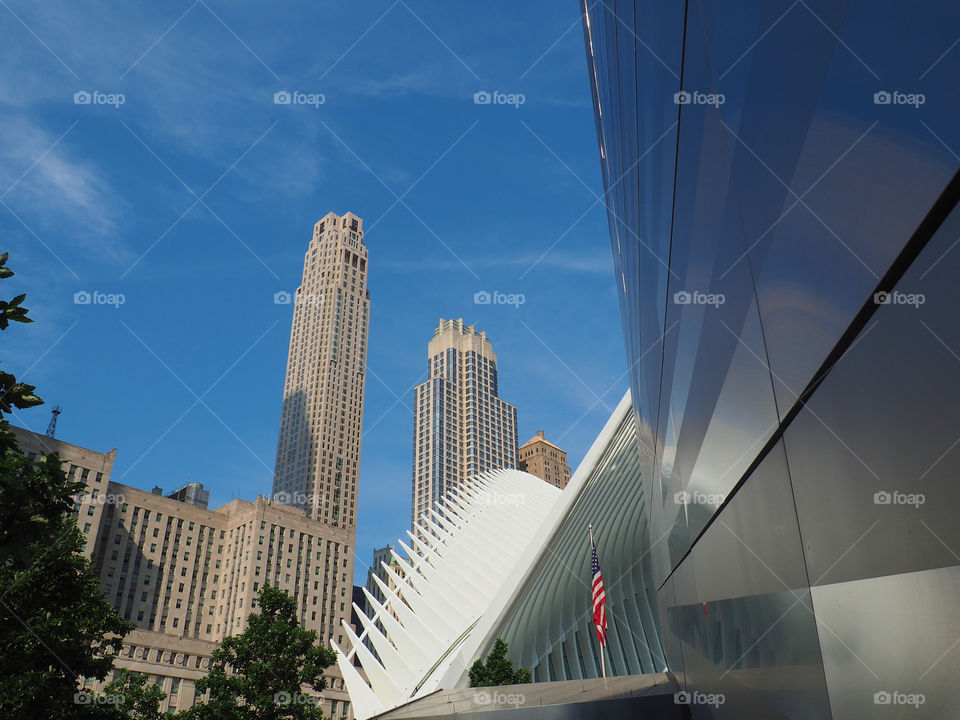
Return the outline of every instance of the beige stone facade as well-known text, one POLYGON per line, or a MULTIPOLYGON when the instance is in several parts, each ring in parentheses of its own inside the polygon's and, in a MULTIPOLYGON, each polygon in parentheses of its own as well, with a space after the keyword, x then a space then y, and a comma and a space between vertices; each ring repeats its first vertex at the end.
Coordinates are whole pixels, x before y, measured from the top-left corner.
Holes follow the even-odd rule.
POLYGON ((567 453, 556 445, 545 439, 544 431, 538 431, 536 436, 519 447, 519 469, 536 476, 557 487, 563 489, 571 477, 571 470, 567 462, 567 453))
POLYGON ((361 218, 349 212, 342 216, 330 213, 316 223, 305 256, 301 285, 293 296, 280 297, 294 304, 273 487, 273 499, 307 509, 307 514, 333 527, 355 529, 369 317, 369 293, 367 289, 367 249, 365 245, 361 218))
MULTIPOLYGON (((87 539, 86 554, 98 558, 102 592, 123 617, 133 622, 137 629, 126 637, 117 665, 150 675, 169 695, 163 709, 184 709, 197 700, 193 683, 207 672, 212 651, 223 638, 243 631, 261 583, 269 582, 296 598, 303 627, 318 631, 322 643, 332 636, 342 642, 341 618, 350 618, 354 529, 334 526, 306 516, 306 511, 258 496, 254 502, 235 500, 217 509, 209 510, 109 480, 117 450, 100 453, 14 427, 20 445, 28 453, 58 452, 68 476, 86 484, 86 494, 75 505, 78 524, 87 539)), ((335 665, 328 671, 328 689, 324 693, 324 713, 329 716, 350 715, 349 699, 335 665)))
POLYGON ((501 468, 517 469, 517 408, 499 397, 497 357, 485 332, 477 332, 473 325, 465 326, 462 319, 448 320, 441 319, 428 346, 428 380, 415 388, 413 485, 411 520, 415 526, 419 517, 442 502, 446 495, 453 493, 472 477, 487 470, 501 468))

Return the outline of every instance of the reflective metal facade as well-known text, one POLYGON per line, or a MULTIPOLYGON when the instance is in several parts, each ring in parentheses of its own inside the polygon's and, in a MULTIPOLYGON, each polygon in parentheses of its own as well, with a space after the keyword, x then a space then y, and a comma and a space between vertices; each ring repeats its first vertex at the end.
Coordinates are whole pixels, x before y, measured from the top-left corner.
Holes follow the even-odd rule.
POLYGON ((660 631, 668 666, 689 691, 724 694, 724 704, 697 707, 697 718, 949 717, 960 698, 960 522, 960 322, 960 211, 956 210, 960 143, 960 45, 960 5, 944 2, 788 1, 586 2, 581 5, 635 414, 660 631))

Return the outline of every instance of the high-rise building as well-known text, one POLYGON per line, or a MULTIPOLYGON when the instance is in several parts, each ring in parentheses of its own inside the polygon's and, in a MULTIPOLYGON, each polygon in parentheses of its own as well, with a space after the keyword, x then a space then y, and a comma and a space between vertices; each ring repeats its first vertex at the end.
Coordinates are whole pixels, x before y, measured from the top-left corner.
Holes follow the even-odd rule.
POLYGON ((190 482, 166 496, 172 499, 206 509, 208 506, 210 492, 204 488, 203 483, 190 482))
POLYGON ((301 285, 293 297, 279 292, 277 302, 292 302, 294 307, 273 486, 274 499, 306 509, 308 515, 332 526, 355 528, 369 313, 369 293, 367 289, 367 250, 363 238, 362 219, 349 212, 342 216, 330 213, 315 224, 313 236, 306 251, 301 285))
POLYGON ((382 548, 375 548, 373 551, 373 558, 371 567, 368 570, 366 583, 365 587, 376 600, 382 603, 385 599, 384 594, 380 587, 374 579, 374 575, 387 586, 389 583, 389 578, 386 571, 383 567, 384 562, 389 566, 392 561, 393 546, 389 544, 382 548))
POLYGON ((485 332, 477 332, 473 325, 465 326, 462 319, 448 320, 441 319, 428 346, 428 380, 416 387, 415 395, 412 524, 416 528, 418 518, 431 508, 442 503, 445 496, 456 491, 468 479, 486 470, 517 467, 517 408, 498 396, 497 357, 485 332))
POLYGON ((565 487, 571 476, 571 470, 567 462, 567 453, 557 445, 545 439, 544 431, 538 431, 536 436, 520 446, 518 454, 519 462, 519 469, 534 475, 551 484, 561 489, 565 487))
MULTIPOLYGON (((321 643, 345 638, 343 621, 350 620, 354 529, 331 527, 306 516, 306 511, 259 496, 252 503, 238 498, 217 509, 114 482, 110 478, 117 450, 103 454, 13 426, 19 445, 32 458, 56 451, 69 478, 86 486, 73 505, 79 528, 86 540, 84 554, 95 559, 102 596, 136 628, 126 636, 115 665, 149 675, 167 694, 160 711, 187 709, 202 700, 194 683, 208 672, 212 654, 225 637, 243 632, 262 584, 269 583, 293 597, 302 627, 317 631, 321 643)), ((326 716, 351 716, 351 707, 338 670, 329 668, 322 704, 326 716)), ((86 688, 101 690, 105 682, 86 677, 81 684, 86 688)))
MULTIPOLYGON (((381 588, 381 584, 389 589, 392 581, 384 566, 396 563, 392 556, 393 546, 388 544, 382 548, 375 548, 373 552, 372 565, 368 568, 365 586, 360 589, 360 596, 364 602, 357 603, 359 607, 370 609, 371 604, 367 599, 365 591, 378 603, 383 604, 386 598, 385 593, 381 588)), ((376 655, 376 650, 369 638, 365 637, 364 642, 371 651, 376 655)), ((377 619, 375 626, 382 632, 386 631, 381 621, 377 619)), ((361 627, 357 618, 353 617, 355 627, 361 627)))

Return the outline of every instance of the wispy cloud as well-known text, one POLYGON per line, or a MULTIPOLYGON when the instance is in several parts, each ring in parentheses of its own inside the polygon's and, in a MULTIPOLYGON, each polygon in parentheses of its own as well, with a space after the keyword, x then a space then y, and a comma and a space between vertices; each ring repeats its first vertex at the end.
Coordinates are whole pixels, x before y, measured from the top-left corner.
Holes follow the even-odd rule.
POLYGON ((30 216, 26 221, 40 229, 69 226, 72 239, 115 259, 122 259, 126 252, 117 236, 118 218, 122 215, 125 204, 93 161, 83 158, 67 134, 58 143, 58 135, 23 117, 0 114, 0 121, 4 128, 0 148, 0 194, 9 192, 3 200, 20 214, 30 216))
POLYGON ((450 92, 450 83, 438 80, 436 72, 432 73, 427 70, 414 72, 398 73, 387 77, 375 76, 360 77, 347 88, 353 94, 370 98, 392 97, 409 94, 446 94, 450 92))

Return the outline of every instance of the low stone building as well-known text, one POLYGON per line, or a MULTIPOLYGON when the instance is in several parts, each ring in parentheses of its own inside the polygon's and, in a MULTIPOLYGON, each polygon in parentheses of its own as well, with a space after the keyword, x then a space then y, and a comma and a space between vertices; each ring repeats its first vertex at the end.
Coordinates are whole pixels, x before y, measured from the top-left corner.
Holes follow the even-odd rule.
MULTIPOLYGON (((102 453, 13 427, 22 449, 32 456, 57 451, 69 477, 86 485, 86 493, 75 503, 78 525, 86 538, 85 554, 95 558, 103 593, 122 616, 137 626, 126 638, 116 665, 148 675, 168 694, 161 710, 187 709, 200 699, 194 683, 208 671, 211 655, 223 638, 243 631, 262 583, 268 582, 295 598, 303 627, 317 631, 324 645, 331 637, 343 641, 342 618, 350 619, 351 598, 347 595, 351 532, 307 517, 303 510, 259 496, 252 502, 238 499, 212 510, 111 481, 116 449, 102 453)), ((332 666, 321 702, 325 715, 337 718, 353 716, 338 668, 332 666)), ((84 686, 99 689, 105 683, 89 680, 84 686)))
POLYGON ((567 462, 567 453, 558 446, 545 439, 544 431, 538 431, 536 436, 520 446, 518 454, 520 469, 538 477, 562 490, 571 478, 571 470, 567 462))

